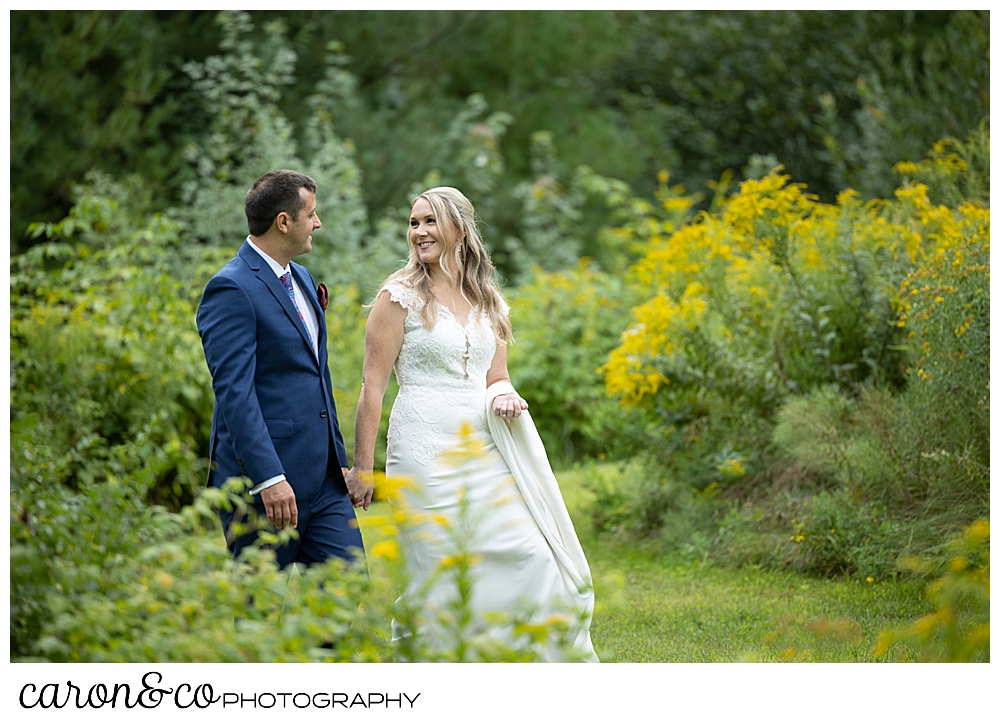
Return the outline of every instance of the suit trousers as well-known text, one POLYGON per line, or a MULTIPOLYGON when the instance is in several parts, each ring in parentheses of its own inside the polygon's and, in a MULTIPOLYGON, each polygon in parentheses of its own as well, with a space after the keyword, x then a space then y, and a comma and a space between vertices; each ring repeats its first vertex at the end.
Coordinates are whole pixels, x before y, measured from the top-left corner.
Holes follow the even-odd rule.
MULTIPOLYGON (((330 463, 324 481, 314 496, 296 499, 298 511, 297 537, 286 544, 274 547, 278 565, 283 568, 294 562, 309 565, 324 562, 329 556, 336 556, 364 569, 366 565, 363 542, 353 506, 349 498, 342 474, 337 464, 336 455, 330 454, 330 463)), ((242 549, 254 543, 258 536, 256 529, 233 539, 227 533, 227 544, 234 557, 238 557, 242 549)), ((228 532, 234 517, 234 510, 221 510, 220 515, 224 532, 228 532)), ((265 508, 258 495, 254 495, 254 505, 259 519, 266 520, 265 508)), ((266 523, 270 529, 274 529, 270 523, 266 523)))

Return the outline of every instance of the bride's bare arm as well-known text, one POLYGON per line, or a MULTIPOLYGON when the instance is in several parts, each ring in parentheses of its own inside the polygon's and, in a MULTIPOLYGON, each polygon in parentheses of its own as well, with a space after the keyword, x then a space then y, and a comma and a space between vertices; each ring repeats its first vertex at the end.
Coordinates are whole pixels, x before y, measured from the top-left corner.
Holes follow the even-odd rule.
POLYGON ((382 403, 393 366, 399 354, 403 340, 406 311, 401 305, 391 300, 389 291, 383 291, 375 301, 367 321, 362 386, 357 406, 355 428, 354 465, 347 477, 348 492, 354 507, 363 506, 366 511, 371 503, 373 488, 374 449, 381 419, 382 403))
MULTIPOLYGON (((503 394, 496 397, 493 401, 493 413, 500 417, 509 418, 518 417, 529 404, 517 394, 503 394)), ((497 382, 502 381, 510 382, 507 364, 507 349, 505 344, 498 343, 491 365, 487 373, 487 387, 497 382)))

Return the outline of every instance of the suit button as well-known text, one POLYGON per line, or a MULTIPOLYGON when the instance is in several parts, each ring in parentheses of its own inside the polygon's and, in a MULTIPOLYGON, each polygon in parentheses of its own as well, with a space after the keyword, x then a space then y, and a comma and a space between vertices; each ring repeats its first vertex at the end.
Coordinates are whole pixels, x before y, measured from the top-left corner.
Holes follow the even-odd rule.
POLYGON ((327 418, 328 414, 328 413, 326 410, 322 410, 320 413, 320 417, 323 418, 327 418))

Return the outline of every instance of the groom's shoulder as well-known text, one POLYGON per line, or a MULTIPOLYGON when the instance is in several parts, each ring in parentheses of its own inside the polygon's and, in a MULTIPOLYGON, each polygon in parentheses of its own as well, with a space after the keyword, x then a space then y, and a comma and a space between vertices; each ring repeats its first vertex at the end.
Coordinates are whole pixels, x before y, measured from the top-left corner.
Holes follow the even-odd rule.
POLYGON ((219 287, 224 287, 234 284, 242 287, 246 281, 246 275, 245 266, 238 257, 229 261, 212 276, 208 283, 206 288, 219 287), (243 269, 239 268, 243 265, 243 269))
POLYGON ((215 275, 229 276, 233 276, 249 270, 246 264, 239 256, 234 256, 223 266, 219 270, 215 275))
POLYGON ((252 296, 253 280, 257 275, 238 254, 221 267, 207 282, 203 294, 201 303, 204 303, 207 297, 225 293, 227 289, 232 291, 240 289, 244 295, 252 296))
POLYGON ((215 277, 232 278, 238 280, 254 274, 254 270, 248 262, 247 254, 254 254, 253 250, 244 245, 239 250, 236 255, 232 258, 221 268, 216 272, 215 277))

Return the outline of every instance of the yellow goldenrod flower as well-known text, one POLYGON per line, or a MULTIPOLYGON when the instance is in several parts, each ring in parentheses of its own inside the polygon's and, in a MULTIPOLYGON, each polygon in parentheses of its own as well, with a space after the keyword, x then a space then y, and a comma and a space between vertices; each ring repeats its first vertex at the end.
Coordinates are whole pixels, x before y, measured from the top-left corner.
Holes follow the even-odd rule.
POLYGON ((399 555, 399 546, 395 540, 383 540, 372 546, 369 553, 374 556, 390 560, 396 560, 399 555))

